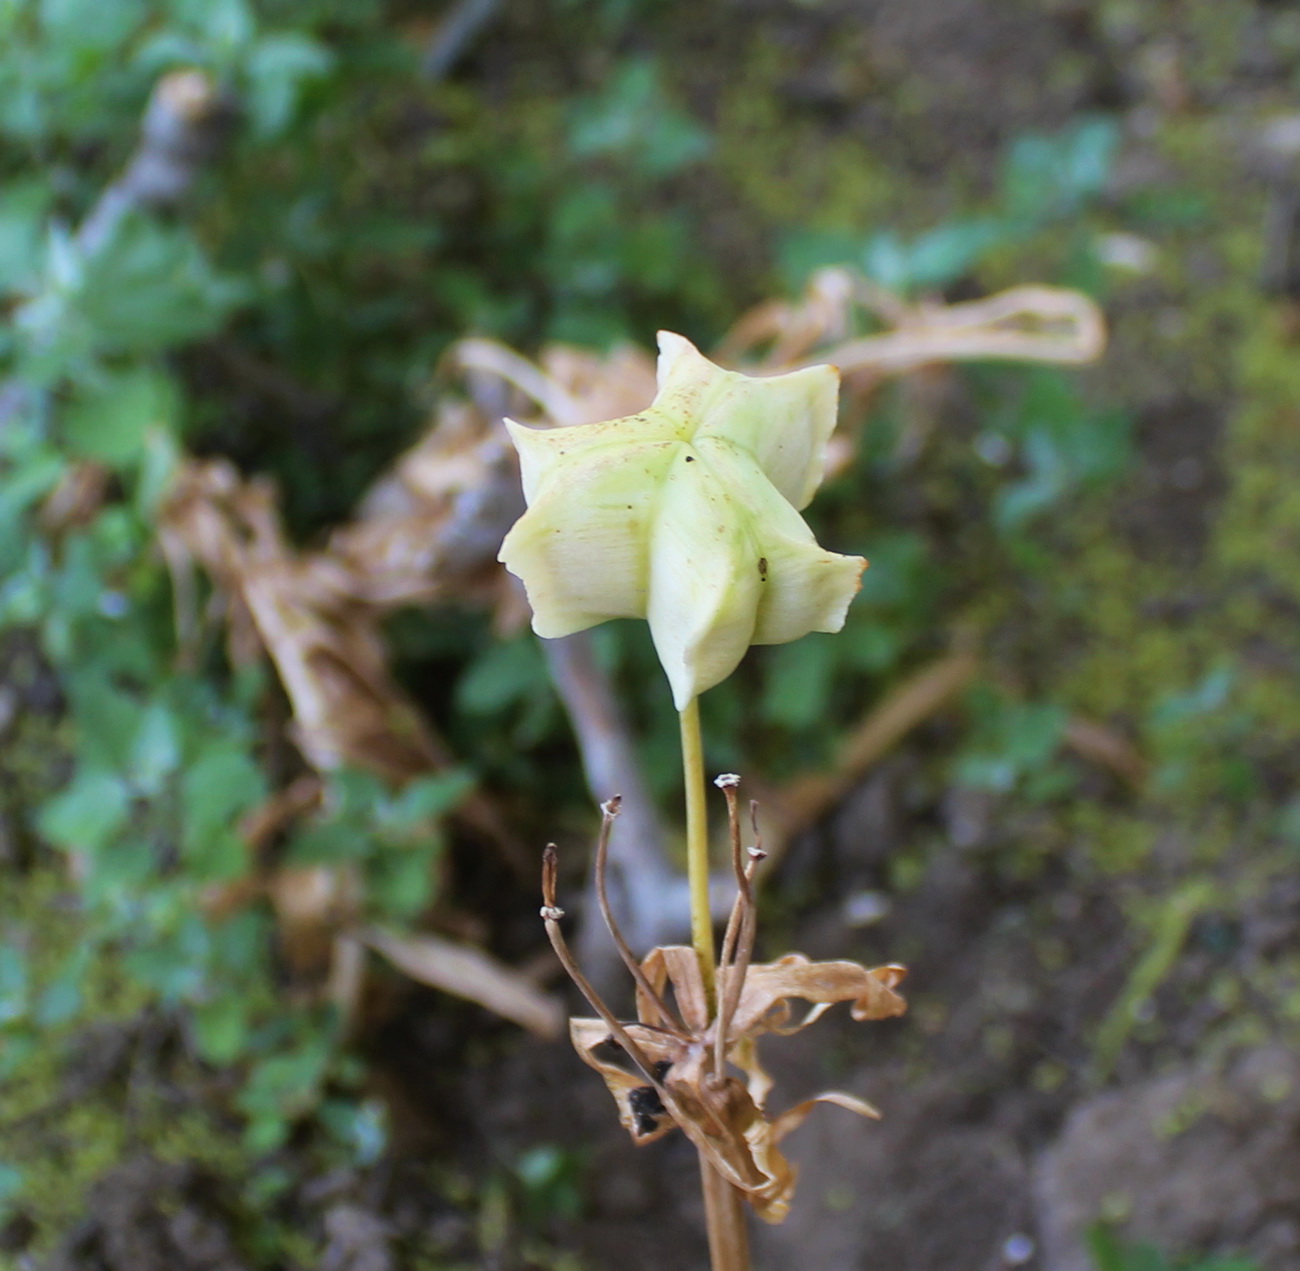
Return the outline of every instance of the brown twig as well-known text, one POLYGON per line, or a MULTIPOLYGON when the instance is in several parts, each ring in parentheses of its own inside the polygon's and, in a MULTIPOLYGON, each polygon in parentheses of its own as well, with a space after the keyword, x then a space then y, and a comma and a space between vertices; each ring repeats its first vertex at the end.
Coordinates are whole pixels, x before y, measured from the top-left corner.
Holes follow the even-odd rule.
POLYGON ((778 834, 769 852, 769 861, 779 860, 792 838, 827 813, 867 769, 917 726, 947 704, 975 678, 980 662, 974 651, 958 650, 928 665, 891 691, 844 742, 830 772, 805 775, 764 794, 764 806, 774 811, 778 834))
MULTIPOLYGON (((727 1040, 752 956, 757 926, 757 911, 752 882, 755 867, 766 856, 758 844, 751 850, 748 864, 742 861, 741 836, 737 791, 740 779, 734 774, 725 774, 714 781, 723 791, 727 801, 730 832, 732 865, 737 888, 737 896, 724 938, 717 979, 721 988, 714 1043, 714 1079, 720 1086, 725 1079, 727 1040)), ((753 823, 757 834, 756 815, 753 823)))
POLYGON ((543 853, 542 883, 543 905, 540 910, 547 934, 557 957, 576 986, 641 1072, 663 1097, 666 1092, 655 1075, 654 1066, 590 983, 573 957, 559 925, 566 912, 557 905, 558 854, 554 844, 548 844, 543 853))
POLYGON ((96 253, 110 240, 126 215, 138 210, 168 210, 182 203, 202 170, 216 154, 236 118, 234 102, 205 72, 193 69, 171 72, 158 81, 142 119, 140 143, 121 175, 105 189, 76 232, 77 244, 87 256, 96 253))
POLYGON ((1096 721, 1075 717, 1067 722, 1063 741, 1075 754, 1089 762, 1108 769, 1134 789, 1141 789, 1149 773, 1149 763, 1131 741, 1115 730, 1096 721))
POLYGON ((595 888, 601 912, 611 937, 625 966, 638 987, 658 1012, 662 1023, 671 1031, 683 1038, 687 1036, 687 1029, 678 1015, 652 985, 624 938, 609 904, 605 881, 606 865, 613 824, 619 813, 620 797, 616 795, 602 805, 602 823, 598 841, 594 870, 595 888))

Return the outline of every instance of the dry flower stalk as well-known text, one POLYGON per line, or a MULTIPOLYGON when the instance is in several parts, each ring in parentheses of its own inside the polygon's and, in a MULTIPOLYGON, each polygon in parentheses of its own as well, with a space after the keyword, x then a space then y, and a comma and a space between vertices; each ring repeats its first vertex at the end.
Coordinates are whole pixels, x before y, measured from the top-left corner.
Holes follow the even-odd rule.
POLYGON ((781 1141, 803 1122, 816 1103, 831 1103, 872 1119, 880 1115, 861 1098, 842 1092, 824 1092, 772 1117, 766 1107, 773 1082, 758 1060, 756 1042, 765 1034, 791 1035, 812 1023, 836 1002, 849 1002, 855 1020, 883 1019, 903 1014, 907 1005, 895 990, 906 974, 898 964, 869 968, 847 961, 814 962, 793 952, 771 963, 751 963, 756 931, 756 905, 752 884, 754 869, 765 853, 758 846, 743 851, 736 776, 717 779, 727 798, 737 893, 714 974, 719 991, 716 1011, 712 1010, 695 949, 685 946, 657 947, 638 962, 612 919, 604 888, 604 864, 619 805, 617 798, 605 803, 595 869, 602 911, 625 964, 636 984, 637 1021, 620 1022, 576 965, 561 930, 556 885, 558 862, 553 845, 544 854, 541 915, 557 955, 598 1016, 570 1020, 570 1037, 580 1057, 602 1076, 615 1100, 621 1121, 636 1145, 650 1143, 679 1128, 697 1148, 704 1163, 766 1222, 783 1221, 796 1188, 797 1168, 780 1152, 781 1141), (796 1014, 796 1003, 807 1003, 806 1011, 796 1014))

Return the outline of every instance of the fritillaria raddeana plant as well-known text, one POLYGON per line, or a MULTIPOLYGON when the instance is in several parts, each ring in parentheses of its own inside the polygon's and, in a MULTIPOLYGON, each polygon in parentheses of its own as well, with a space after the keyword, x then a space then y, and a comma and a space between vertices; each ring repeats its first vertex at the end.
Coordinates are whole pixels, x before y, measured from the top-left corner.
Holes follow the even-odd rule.
POLYGON ((742 1201, 769 1222, 785 1217, 796 1174, 777 1146, 819 1100, 874 1117, 871 1106, 841 1092, 816 1097, 774 1118, 764 1111, 772 1083, 758 1062, 755 1041, 764 1032, 787 1033, 809 1024, 833 1003, 848 1001, 857 1020, 902 1014, 900 967, 864 968, 853 962, 812 962, 794 953, 769 964, 751 964, 756 918, 752 881, 762 847, 743 849, 736 776, 716 780, 727 798, 737 896, 719 954, 715 954, 708 893, 709 866, 698 696, 730 675, 751 644, 783 643, 815 631, 838 632, 867 562, 821 549, 800 513, 820 486, 838 402, 838 372, 824 365, 763 379, 726 371, 707 360, 682 336, 661 332, 657 396, 639 415, 602 423, 538 430, 506 422, 519 453, 527 510, 502 543, 501 559, 525 584, 539 636, 557 638, 617 617, 646 618, 681 719, 693 948, 654 948, 639 962, 614 926, 603 888, 604 861, 618 800, 606 803, 595 872, 605 918, 637 986, 637 1022, 619 1022, 575 965, 560 931, 554 848, 546 849, 542 916, 560 958, 598 1015, 570 1022, 578 1054, 604 1077, 634 1142, 645 1143, 680 1128, 699 1150, 714 1271, 741 1271, 749 1266, 742 1201), (802 1019, 793 1019, 795 1001, 808 1004, 802 1019))

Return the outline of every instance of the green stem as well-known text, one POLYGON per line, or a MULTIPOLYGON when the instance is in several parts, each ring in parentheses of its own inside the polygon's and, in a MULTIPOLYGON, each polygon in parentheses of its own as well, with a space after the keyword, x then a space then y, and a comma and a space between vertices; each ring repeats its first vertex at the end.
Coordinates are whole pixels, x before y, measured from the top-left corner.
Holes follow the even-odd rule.
MULTIPOLYGON (((709 861, 707 815, 702 740, 697 696, 680 713, 682 751, 687 820, 688 877, 690 887, 692 942, 698 958, 711 1014, 717 1010, 716 966, 713 928, 709 892, 709 861)), ((711 1271, 751 1271, 743 1195, 716 1171, 703 1154, 699 1155, 710 1257, 711 1271)))
POLYGON ((702 745, 698 700, 696 696, 680 713, 681 737, 686 807, 688 875, 690 890, 692 942, 698 957, 705 989, 711 1008, 715 1002, 715 954, 709 892, 709 861, 707 816, 702 745))

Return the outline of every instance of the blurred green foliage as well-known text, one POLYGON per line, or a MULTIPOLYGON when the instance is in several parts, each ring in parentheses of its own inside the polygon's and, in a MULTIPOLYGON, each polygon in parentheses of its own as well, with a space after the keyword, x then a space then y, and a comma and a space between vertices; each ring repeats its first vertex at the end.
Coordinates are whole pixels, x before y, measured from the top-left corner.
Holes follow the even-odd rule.
POLYGON ((1096 1271, 1259 1271, 1258 1264, 1252 1260, 1236 1257, 1195 1258, 1172 1261, 1152 1246, 1143 1244, 1129 1245, 1121 1243, 1109 1229, 1098 1225, 1089 1232, 1087 1241, 1096 1271))
POLYGON ((1008 247, 1022 244, 1063 221, 1070 221, 1074 232, 1087 232, 1078 216, 1103 192, 1118 145, 1119 131, 1114 121, 1104 118, 1082 119, 1058 135, 1025 135, 1012 144, 1004 157, 996 199, 985 214, 952 220, 909 239, 892 229, 877 229, 866 233, 795 231, 786 236, 780 255, 790 283, 797 283, 815 268, 827 265, 853 265, 889 290, 902 294, 942 289, 968 276, 983 260, 1008 247))

